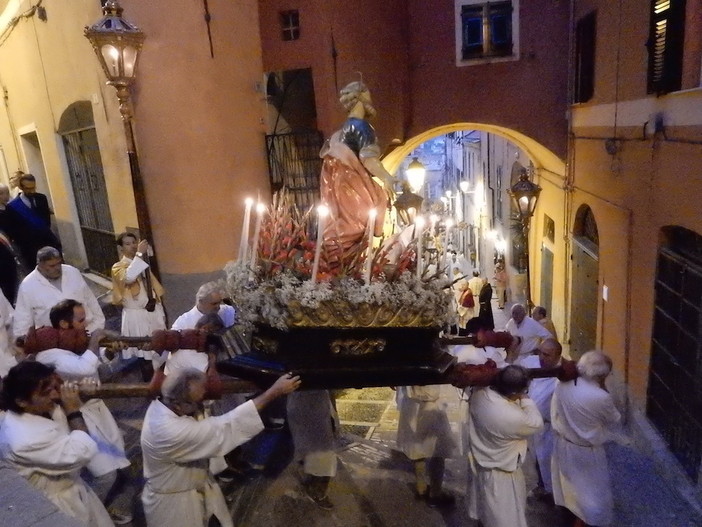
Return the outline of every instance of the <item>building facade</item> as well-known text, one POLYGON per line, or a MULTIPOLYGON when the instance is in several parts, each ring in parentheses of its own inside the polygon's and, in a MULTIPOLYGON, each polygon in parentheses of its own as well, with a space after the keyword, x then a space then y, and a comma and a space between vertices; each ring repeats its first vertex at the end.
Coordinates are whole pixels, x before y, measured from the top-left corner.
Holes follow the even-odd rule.
MULTIPOLYGON (((478 131, 482 164, 469 161, 476 193, 462 198, 465 222, 472 213, 476 251, 491 261, 496 248, 485 231, 500 231, 508 261, 515 251, 510 226, 511 206, 505 192, 522 166, 542 189, 528 241, 533 302, 548 305, 559 333, 573 358, 594 347, 612 356, 630 421, 639 423, 642 436, 660 438, 679 463, 680 475, 699 487, 702 444, 702 219, 696 199, 702 190, 702 0, 508 0, 488 3, 482 0, 361 0, 352 5, 335 0, 275 0, 208 3, 174 0, 167 3, 122 0, 125 16, 147 34, 133 95, 136 133, 156 251, 174 314, 186 308, 197 285, 214 276, 237 252, 245 196, 267 196, 292 171, 314 175, 303 184, 309 202, 315 201, 315 150, 345 120, 337 90, 360 78, 370 87, 378 114, 376 128, 388 170, 395 172, 408 154, 432 137, 478 131), (298 164, 291 168, 281 161, 292 158, 298 164)), ((0 180, 18 169, 34 173, 51 200, 68 262, 96 269, 91 248, 106 246, 109 235, 136 226, 135 203, 117 102, 82 31, 101 16, 98 0, 57 1, 0 0, 0 81, 5 101, 0 111, 0 180)))

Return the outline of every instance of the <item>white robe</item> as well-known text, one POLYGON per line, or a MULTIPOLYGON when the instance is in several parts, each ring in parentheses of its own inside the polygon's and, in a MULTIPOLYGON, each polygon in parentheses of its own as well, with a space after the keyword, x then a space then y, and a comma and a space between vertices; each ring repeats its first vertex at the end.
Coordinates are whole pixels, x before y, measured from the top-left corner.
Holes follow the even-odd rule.
MULTIPOLYGON (((129 294, 125 294, 122 299, 122 307, 121 334, 125 336, 151 336, 154 331, 166 329, 164 309, 161 303, 157 301, 154 311, 150 312, 144 309, 148 301, 148 295, 145 287, 140 287, 138 295, 135 299, 129 294)), ((149 264, 140 258, 130 259, 123 255, 122 262, 129 262, 125 276, 125 283, 130 284, 136 281, 145 270, 149 268, 149 264)), ((134 347, 122 349, 122 358, 127 359, 134 357, 139 357, 148 360, 152 360, 154 352, 150 350, 144 350, 134 347)))
MULTIPOLYGON (((85 402, 81 408, 86 426, 91 436, 98 446, 97 452, 87 464, 88 470, 97 477, 130 465, 125 453, 125 447, 123 435, 110 411, 102 399, 94 398, 85 402)), ((38 353, 36 357, 37 361, 47 365, 54 366, 58 375, 63 379, 69 381, 80 381, 86 378, 99 381, 97 369, 99 362, 98 357, 90 350, 86 350, 81 356, 70 351, 57 348, 53 348, 38 353)))
POLYGON ((104 327, 105 319, 97 299, 89 288, 80 272, 76 268, 62 263, 61 289, 60 290, 49 282, 36 268, 20 284, 17 297, 13 327, 14 336, 21 336, 26 335, 30 327, 51 326, 49 315, 51 308, 64 299, 73 299, 83 304, 86 312, 87 330, 91 332, 104 327))
POLYGON ((208 458, 224 455, 262 431, 263 424, 253 402, 248 402, 223 415, 211 417, 198 421, 190 417, 177 415, 157 399, 151 403, 145 415, 141 438, 146 483, 142 495, 147 524, 151 527, 189 527, 206 526, 209 518, 215 514, 223 527, 233 527, 233 522, 220 487, 214 480, 208 469, 208 458))
POLYGON ((69 431, 64 412, 57 406, 51 419, 31 414, 8 412, 0 429, 0 451, 7 462, 28 480, 30 484, 43 493, 64 513, 77 519, 89 527, 110 527, 114 525, 104 507, 98 498, 79 476, 80 469, 85 466, 98 450, 96 444, 89 435, 81 431, 69 431))
MULTIPOLYGON (((478 520, 477 504, 478 497, 477 482, 477 470, 470 451, 470 432, 469 428, 470 418, 470 398, 473 388, 469 387, 462 390, 459 404, 460 426, 460 453, 468 458, 467 482, 468 496, 468 513, 470 518, 478 520)), ((483 364, 489 359, 493 360, 499 369, 506 366, 506 351, 502 348, 486 347, 480 348, 470 345, 450 346, 449 352, 456 357, 459 363, 478 365, 483 364)))
POLYGON ((530 317, 526 316, 518 326, 513 319, 509 319, 504 329, 514 336, 521 337, 521 342, 518 349, 518 356, 514 363, 519 364, 535 350, 544 339, 555 337, 549 331, 530 317))
POLYGON ((621 417, 610 394, 588 379, 579 378, 574 381, 557 384, 552 400, 551 415, 556 438, 552 461, 553 494, 555 503, 567 508, 587 524, 601 526, 611 525, 613 518, 613 499, 607 460, 603 445, 608 441, 623 441, 620 426, 621 417))
POLYGON ((478 501, 478 516, 485 527, 527 527, 525 514, 526 506, 526 489, 521 467, 527 447, 527 438, 542 428, 543 421, 537 407, 531 399, 526 398, 519 401, 511 401, 490 388, 481 388, 474 391, 471 397, 470 446, 477 473, 478 501))
MULTIPOLYGON (((557 381, 555 377, 548 378, 537 378, 532 380, 529 387, 529 396, 535 402, 544 421, 544 428, 532 436, 531 442, 545 489, 549 494, 553 492, 551 469, 551 461, 555 440, 551 422, 551 400, 557 381)), ((539 356, 533 355, 522 360, 522 366, 529 368, 541 368, 539 356)))
POLYGON ((325 390, 305 390, 293 392, 287 396, 287 420, 294 444, 296 460, 303 462, 303 469, 306 474, 322 477, 335 477, 337 470, 336 433, 339 429, 338 416, 333 406, 329 392, 325 390))
POLYGON ((398 387, 396 394, 399 414, 396 444, 398 449, 404 453, 410 460, 417 460, 435 457, 440 458, 452 458, 456 452, 456 445, 446 411, 447 406, 446 402, 440 400, 441 386, 433 385, 429 386, 398 387))
POLYGON ((12 328, 14 316, 14 310, 9 302, 0 290, 0 378, 6 376, 10 368, 18 363, 12 351, 13 347, 12 344, 12 328))
MULTIPOLYGON (((196 306, 187 312, 179 316, 172 325, 172 329, 177 330, 194 329, 197 323, 204 314, 199 311, 196 306)), ((234 308, 226 304, 222 304, 219 309, 218 314, 222 320, 225 328, 233 326, 236 320, 236 313, 234 308)))
POLYGON ((166 376, 189 369, 196 369, 204 373, 207 369, 209 362, 208 354, 203 352, 199 352, 193 349, 183 349, 169 353, 165 363, 165 368, 164 372, 166 376))

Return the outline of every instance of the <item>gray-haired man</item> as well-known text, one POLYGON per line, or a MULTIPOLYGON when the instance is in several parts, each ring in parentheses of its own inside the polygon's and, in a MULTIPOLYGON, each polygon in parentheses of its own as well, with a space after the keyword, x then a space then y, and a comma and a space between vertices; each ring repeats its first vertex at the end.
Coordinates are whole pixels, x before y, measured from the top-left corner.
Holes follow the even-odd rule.
POLYGON ((53 247, 46 246, 40 249, 37 254, 37 266, 21 283, 18 291, 13 326, 13 333, 15 337, 26 335, 30 327, 51 326, 49 314, 52 307, 64 299, 73 299, 83 304, 86 314, 87 330, 91 332, 104 327, 105 319, 97 300, 85 281, 79 270, 74 267, 62 263, 61 253, 53 247))

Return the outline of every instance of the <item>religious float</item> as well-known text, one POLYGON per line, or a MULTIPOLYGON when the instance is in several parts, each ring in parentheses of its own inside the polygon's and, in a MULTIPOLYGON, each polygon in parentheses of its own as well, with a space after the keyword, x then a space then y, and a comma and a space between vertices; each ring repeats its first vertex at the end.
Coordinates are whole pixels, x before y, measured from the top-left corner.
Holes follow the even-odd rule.
POLYGON ((417 210, 409 222, 401 222, 391 207, 394 183, 379 161, 375 133, 366 119, 374 113, 366 86, 355 81, 341 91, 341 101, 349 113, 347 121, 327 142, 322 150, 321 205, 306 212, 299 211, 285 191, 278 192, 270 205, 248 201, 245 211, 239 259, 226 267, 227 290, 238 311, 239 324, 222 339, 232 358, 217 365, 222 373, 266 383, 288 370, 302 375, 305 388, 331 388, 446 383, 445 374, 454 361, 438 337, 446 325, 451 298, 450 283, 443 269, 443 256, 435 251, 432 259, 424 256, 422 246, 429 233, 417 210), (250 224, 254 233, 249 244, 250 224))

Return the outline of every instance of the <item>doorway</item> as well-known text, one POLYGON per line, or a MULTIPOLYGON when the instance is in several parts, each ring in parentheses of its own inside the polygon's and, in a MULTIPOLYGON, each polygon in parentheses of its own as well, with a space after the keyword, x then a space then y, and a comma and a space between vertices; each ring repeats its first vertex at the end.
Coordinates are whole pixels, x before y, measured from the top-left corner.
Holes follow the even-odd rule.
POLYGON ((582 354, 595 348, 596 344, 598 311, 599 239, 596 221, 590 207, 583 204, 577 212, 573 233, 572 276, 571 312, 570 325, 570 355, 573 360, 578 360, 582 354))
POLYGON ((59 130, 62 138, 82 236, 90 270, 109 277, 112 264, 118 259, 115 237, 98 142, 90 102, 81 101, 71 105, 62 115, 59 130))
POLYGON ((660 432, 671 450, 693 482, 697 483, 699 479, 702 457, 702 236, 681 227, 667 227, 662 230, 662 239, 659 247, 655 285, 655 295, 651 344, 651 356, 647 397, 647 416, 660 432))

